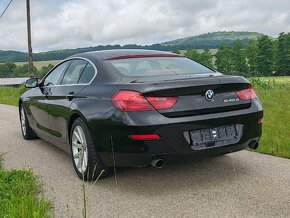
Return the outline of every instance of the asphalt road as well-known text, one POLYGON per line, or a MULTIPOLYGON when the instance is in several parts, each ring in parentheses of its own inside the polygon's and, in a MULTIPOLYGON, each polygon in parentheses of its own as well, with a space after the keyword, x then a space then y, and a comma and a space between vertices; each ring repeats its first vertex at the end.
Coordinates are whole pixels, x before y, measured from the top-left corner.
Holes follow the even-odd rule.
MULTIPOLYGON (((88 197, 88 217, 290 217, 290 160, 246 151, 242 151, 220 157, 203 160, 184 159, 174 163, 168 163, 163 169, 155 169, 151 167, 139 168, 129 168, 117 169, 117 181, 113 175, 108 178, 99 181, 95 184, 91 183, 85 184, 88 197)), ((44 185, 45 195, 54 202, 55 210, 55 217, 81 217, 83 202, 82 182, 78 178, 73 169, 70 157, 65 153, 52 145, 40 139, 31 141, 23 140, 20 132, 17 107, 0 105, 0 153, 6 152, 4 164, 7 169, 16 168, 31 168, 44 185)))

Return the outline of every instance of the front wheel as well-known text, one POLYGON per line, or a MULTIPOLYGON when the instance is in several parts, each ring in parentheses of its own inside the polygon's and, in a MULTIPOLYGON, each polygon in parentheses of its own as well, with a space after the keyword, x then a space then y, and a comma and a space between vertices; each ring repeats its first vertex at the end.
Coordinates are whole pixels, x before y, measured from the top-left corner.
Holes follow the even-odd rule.
POLYGON ((103 164, 97 152, 96 146, 93 141, 91 134, 85 122, 81 118, 77 118, 74 122, 71 129, 70 140, 72 158, 74 167, 77 174, 80 178, 86 180, 84 181, 89 181, 106 176, 108 170, 103 164))
POLYGON ((23 104, 21 104, 19 113, 20 117, 21 130, 23 138, 27 140, 34 139, 38 138, 37 137, 36 133, 33 130, 30 126, 28 121, 27 117, 23 104))

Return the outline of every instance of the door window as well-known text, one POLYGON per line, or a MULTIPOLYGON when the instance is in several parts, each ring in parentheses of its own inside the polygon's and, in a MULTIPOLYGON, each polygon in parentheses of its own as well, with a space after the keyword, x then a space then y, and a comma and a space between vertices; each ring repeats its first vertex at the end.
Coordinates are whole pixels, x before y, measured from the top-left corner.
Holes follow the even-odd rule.
POLYGON ((63 63, 58 66, 52 71, 51 72, 44 80, 43 82, 43 86, 50 86, 59 84, 60 81, 59 81, 62 75, 62 74, 68 65, 69 63, 69 61, 67 61, 63 63))
POLYGON ((66 72, 61 84, 64 85, 73 84, 77 84, 81 75, 85 68, 88 62, 84 60, 73 60, 72 64, 71 64, 66 72))

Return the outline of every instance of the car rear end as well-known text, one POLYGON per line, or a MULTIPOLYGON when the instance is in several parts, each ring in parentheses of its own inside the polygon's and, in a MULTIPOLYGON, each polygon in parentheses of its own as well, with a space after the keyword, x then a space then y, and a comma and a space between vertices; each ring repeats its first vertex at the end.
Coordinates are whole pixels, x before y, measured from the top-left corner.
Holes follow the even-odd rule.
MULTIPOLYGON (((158 167, 166 161, 187 155, 203 158, 238 151, 249 147, 256 148, 262 133, 263 109, 250 82, 243 77, 222 75, 209 69, 205 72, 183 74, 178 72, 177 66, 171 66, 175 74, 170 74, 156 65, 158 57, 151 58, 158 69, 149 70, 152 75, 146 77, 146 72, 139 76, 133 76, 124 74, 123 78, 118 85, 118 89, 110 98, 115 109, 114 116, 114 122, 106 128, 113 133, 112 140, 115 156, 115 163, 119 166, 140 166, 152 164, 158 167)), ((111 166, 112 162, 111 154, 103 151, 102 158, 106 165, 111 166)), ((112 60, 108 60, 121 71, 120 65, 115 64, 112 60)), ((163 61, 170 57, 160 57, 163 61)), ((127 61, 121 61, 122 65, 127 61)), ((142 57, 147 62, 146 57, 142 57)))

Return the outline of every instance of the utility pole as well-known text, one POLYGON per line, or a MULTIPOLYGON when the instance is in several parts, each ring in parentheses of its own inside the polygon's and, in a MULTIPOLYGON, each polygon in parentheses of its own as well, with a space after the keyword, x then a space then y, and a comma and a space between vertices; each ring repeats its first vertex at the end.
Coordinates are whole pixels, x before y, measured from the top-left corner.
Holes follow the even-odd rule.
POLYGON ((32 52, 31 35, 31 31, 30 14, 30 0, 26 0, 26 4, 27 18, 27 27, 28 43, 28 67, 29 77, 31 78, 35 77, 33 70, 33 65, 32 52))

